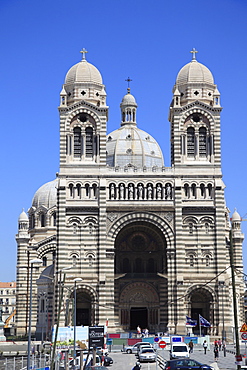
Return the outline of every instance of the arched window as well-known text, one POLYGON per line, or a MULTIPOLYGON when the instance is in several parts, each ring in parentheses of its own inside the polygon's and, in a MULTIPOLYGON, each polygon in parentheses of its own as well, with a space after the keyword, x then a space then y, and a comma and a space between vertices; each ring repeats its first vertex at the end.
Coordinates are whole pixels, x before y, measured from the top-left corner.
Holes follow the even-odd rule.
POLYGON ((189 186, 190 185, 186 184, 184 186, 184 194, 186 198, 189 198, 189 186))
POLYGON ((207 155, 207 134, 206 129, 205 127, 201 127, 199 130, 199 156, 202 157, 206 157, 207 155))
POLYGON ((35 219, 34 214, 31 214, 30 221, 30 227, 32 230, 35 226, 35 219))
POLYGON ((81 129, 79 127, 75 127, 74 130, 74 157, 76 158, 80 158, 82 154, 82 144, 81 129))
POLYGON ((56 226, 56 213, 55 211, 52 215, 52 226, 56 226))
POLYGON ((69 184, 69 189, 70 197, 73 198, 73 184, 69 184))
POLYGON ((209 198, 212 198, 212 185, 210 184, 208 184, 208 194, 209 198))
POLYGON ((205 185, 204 184, 200 184, 200 189, 201 197, 204 198, 205 196, 205 185))
POLYGON ((86 197, 89 197, 90 191, 90 189, 89 184, 85 184, 86 197))
POLYGON ((189 223, 189 233, 192 234, 193 234, 193 223, 191 223, 193 222, 189 223))
POLYGON ((76 255, 73 255, 72 258, 72 264, 75 268, 77 260, 77 259, 76 255))
POLYGON ((206 266, 210 266, 210 256, 208 255, 205 256, 206 266))
POLYGON ((192 195, 195 199, 196 197, 196 184, 192 184, 191 188, 192 190, 192 195))
POLYGON ((82 185, 78 184, 76 186, 77 197, 80 198, 81 196, 81 186, 82 185))
POLYGON ((43 257, 42 262, 43 260, 43 266, 47 266, 47 257, 43 257))
POLYGON ((96 199, 97 195, 97 185, 95 184, 92 185, 93 193, 93 195, 96 199))
POLYGON ((187 130, 187 153, 188 157, 194 157, 195 155, 195 132, 194 128, 190 127, 187 130))
POLYGON ((40 216, 40 227, 45 227, 45 217, 44 213, 41 213, 40 216))
POLYGON ((91 127, 87 127, 86 130, 86 157, 88 158, 92 158, 93 156, 93 129, 91 127))

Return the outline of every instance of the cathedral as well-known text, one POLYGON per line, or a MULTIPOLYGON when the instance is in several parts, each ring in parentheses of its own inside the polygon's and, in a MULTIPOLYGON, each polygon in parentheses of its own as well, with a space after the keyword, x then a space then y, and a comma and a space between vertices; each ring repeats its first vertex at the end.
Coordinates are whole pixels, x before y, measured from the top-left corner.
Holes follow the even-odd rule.
POLYGON ((225 200, 221 164, 220 94, 211 71, 197 60, 194 48, 191 61, 181 68, 176 78, 169 109, 170 137, 171 165, 166 167, 160 146, 152 135, 142 130, 138 121, 137 102, 129 87, 120 104, 120 121, 114 132, 107 133, 108 110, 105 87, 100 71, 86 59, 86 49, 82 49, 82 60, 71 67, 67 72, 60 96, 60 168, 56 178, 40 187, 35 194, 28 212, 22 212, 18 219, 17 248, 17 290, 16 315, 17 335, 25 335, 28 331, 28 308, 30 304, 30 284, 32 284, 32 331, 38 339, 48 338, 52 327, 60 316, 59 326, 73 325, 73 297, 76 296, 76 325, 108 325, 108 332, 121 332, 135 330, 139 326, 155 333, 187 334, 186 316, 198 321, 192 331, 199 332, 198 318, 199 314, 210 323, 209 334, 220 336, 225 329, 227 337, 233 337, 233 319, 232 286, 229 251, 229 233, 231 229, 239 316, 243 315, 241 302, 244 292, 243 275, 241 218, 236 210, 230 219, 225 200), (38 258, 43 261, 41 265, 35 265, 32 261, 38 258), (30 283, 31 264, 34 278, 30 283))

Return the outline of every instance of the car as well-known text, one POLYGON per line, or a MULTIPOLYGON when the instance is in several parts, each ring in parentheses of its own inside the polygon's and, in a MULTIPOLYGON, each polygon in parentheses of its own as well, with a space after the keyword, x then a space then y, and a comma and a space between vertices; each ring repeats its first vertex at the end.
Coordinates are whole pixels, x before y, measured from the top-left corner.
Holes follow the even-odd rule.
POLYGON ((113 364, 113 359, 109 356, 105 356, 104 359, 104 363, 103 361, 104 366, 111 366, 109 365, 113 364))
POLYGON ((152 343, 147 342, 143 342, 138 346, 137 351, 137 356, 140 352, 141 351, 143 350, 141 349, 148 348, 153 348, 151 344, 152 343))
POLYGON ((173 343, 171 344, 170 355, 170 359, 174 359, 184 357, 189 357, 189 351, 188 347, 185 343, 181 342, 177 342, 179 343, 173 343))
POLYGON ((139 355, 139 361, 142 362, 152 362, 156 361, 156 354, 153 348, 150 348, 144 347, 140 350, 139 355))
POLYGON ((214 369, 210 366, 199 362, 189 358, 178 358, 180 359, 169 360, 167 361, 165 366, 165 370, 186 370, 191 369, 196 370, 194 369, 207 370, 212 370, 214 369))
POLYGON ((136 342, 138 343, 133 344, 135 345, 129 346, 124 347, 124 350, 127 354, 136 353, 138 352, 138 349, 140 345, 147 345, 151 346, 152 345, 148 342, 136 342))

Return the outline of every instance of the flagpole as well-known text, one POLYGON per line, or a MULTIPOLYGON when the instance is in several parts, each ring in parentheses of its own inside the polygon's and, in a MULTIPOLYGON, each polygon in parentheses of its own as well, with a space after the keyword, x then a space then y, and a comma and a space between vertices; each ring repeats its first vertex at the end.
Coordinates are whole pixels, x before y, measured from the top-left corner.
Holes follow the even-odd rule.
POLYGON ((199 315, 199 324, 200 336, 201 338, 201 326, 200 313, 199 315))

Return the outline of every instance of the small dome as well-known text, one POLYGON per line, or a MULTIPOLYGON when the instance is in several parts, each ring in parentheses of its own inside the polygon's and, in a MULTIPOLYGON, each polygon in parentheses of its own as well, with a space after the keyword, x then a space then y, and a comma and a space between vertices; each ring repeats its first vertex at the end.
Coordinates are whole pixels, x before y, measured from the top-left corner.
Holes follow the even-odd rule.
POLYGON ((241 217, 237 211, 235 210, 232 216, 232 222, 241 222, 241 217))
POLYGON ((42 272, 39 278, 39 285, 42 280, 43 284, 45 280, 48 283, 52 283, 54 279, 54 266, 53 264, 48 266, 42 271, 42 272))
POLYGON ((154 167, 152 166, 162 167, 164 164, 163 155, 161 150, 158 144, 154 138, 146 132, 141 130, 134 125, 129 124, 123 126, 109 134, 107 138, 106 151, 107 149, 107 164, 112 167, 118 166, 122 167, 126 166, 145 167, 154 167))
POLYGON ((45 184, 38 189, 33 198, 32 205, 33 207, 38 208, 42 206, 46 207, 47 209, 51 208, 57 204, 57 188, 58 180, 56 179, 52 181, 45 184))
POLYGON ((28 222, 29 221, 28 216, 25 212, 24 210, 23 210, 19 217, 18 221, 21 222, 28 222))
POLYGON ((82 59, 80 62, 71 67, 69 71, 67 73, 65 80, 65 84, 82 83, 90 83, 103 84, 101 75, 97 68, 88 62, 87 61, 86 59, 82 59))
POLYGON ((126 106, 133 106, 137 107, 137 104, 135 99, 133 95, 128 92, 123 98, 121 103, 120 105, 121 107, 126 106))
POLYGON ((177 85, 181 85, 189 83, 203 83, 214 84, 214 79, 212 74, 210 70, 204 65, 200 63, 195 59, 192 59, 192 61, 184 66, 179 72, 177 76, 176 83, 177 85))

